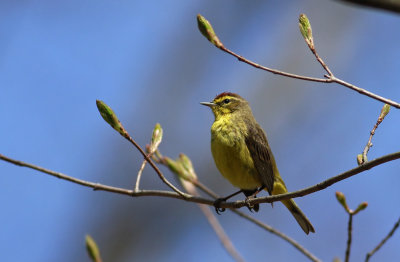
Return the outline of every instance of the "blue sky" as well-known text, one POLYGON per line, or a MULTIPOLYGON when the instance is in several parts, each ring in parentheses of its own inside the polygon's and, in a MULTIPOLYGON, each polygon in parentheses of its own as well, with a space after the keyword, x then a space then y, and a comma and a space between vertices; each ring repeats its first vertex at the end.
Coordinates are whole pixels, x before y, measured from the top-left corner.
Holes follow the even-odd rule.
MULTIPOLYGON (((0 6, 0 106, 2 117, 0 133, 0 153, 83 179, 132 189, 141 161, 141 155, 100 119, 94 100, 101 99, 111 106, 134 138, 143 146, 149 141, 155 123, 160 122, 164 129, 164 138, 160 148, 165 155, 176 157, 182 151, 192 159, 200 180, 222 196, 236 190, 218 174, 210 153, 209 131, 213 118, 211 112, 199 104, 224 91, 237 92, 248 100, 259 123, 266 131, 280 171, 290 190, 297 190, 317 183, 356 166, 356 155, 362 151, 383 104, 335 84, 325 85, 280 77, 252 68, 221 52, 206 41, 197 30, 196 15, 200 13, 210 20, 220 38, 228 48, 263 65, 299 74, 320 77, 325 74, 306 46, 298 30, 297 20, 300 13, 306 13, 311 21, 317 50, 337 77, 383 96, 400 101, 398 70, 400 63, 398 16, 394 14, 344 5, 336 1, 218 1, 62 1, 1 1, 0 6)), ((88 261, 84 247, 84 236, 89 233, 97 240, 105 261, 177 261, 231 261, 197 206, 183 201, 151 197, 133 199, 104 192, 99 192, 0 161, 0 198, 2 205, 0 220, 0 261, 88 261)), ((291 236, 324 261, 343 256, 345 251, 347 216, 334 198, 335 191, 344 191, 351 208, 366 200, 370 206, 354 218, 354 235, 351 259, 360 261, 388 232, 400 215, 397 205, 400 161, 393 161, 296 201, 313 223, 317 233, 306 237, 282 204, 263 205, 255 217, 291 236)), ((248 261, 265 258, 274 261, 306 261, 305 257, 283 241, 226 211, 218 218, 240 253, 248 261)), ((399 150, 399 113, 393 108, 374 137, 369 159, 399 150)), ((398 233, 374 257, 378 261, 400 260, 398 233)), ((142 185, 146 189, 166 189, 151 169, 146 167, 142 185)), ((166 177, 177 183, 171 174, 163 167, 166 177)))

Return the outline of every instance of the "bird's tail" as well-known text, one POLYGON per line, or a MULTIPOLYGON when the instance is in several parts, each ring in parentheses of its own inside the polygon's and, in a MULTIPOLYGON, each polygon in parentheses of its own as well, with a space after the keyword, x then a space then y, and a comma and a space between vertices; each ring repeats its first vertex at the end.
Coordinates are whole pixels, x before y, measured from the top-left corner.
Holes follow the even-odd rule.
POLYGON ((285 200, 281 201, 288 209, 294 217, 303 230, 306 234, 309 234, 309 232, 315 233, 315 231, 310 221, 309 220, 297 205, 293 199, 288 199, 290 200, 285 200))

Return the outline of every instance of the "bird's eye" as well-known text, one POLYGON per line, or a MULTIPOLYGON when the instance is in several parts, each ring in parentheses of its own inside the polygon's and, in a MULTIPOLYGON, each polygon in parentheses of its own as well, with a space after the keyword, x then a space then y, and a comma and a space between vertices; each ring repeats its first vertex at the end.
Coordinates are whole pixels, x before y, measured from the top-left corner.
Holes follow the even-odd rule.
POLYGON ((226 104, 230 103, 230 99, 225 99, 224 98, 223 103, 226 104))

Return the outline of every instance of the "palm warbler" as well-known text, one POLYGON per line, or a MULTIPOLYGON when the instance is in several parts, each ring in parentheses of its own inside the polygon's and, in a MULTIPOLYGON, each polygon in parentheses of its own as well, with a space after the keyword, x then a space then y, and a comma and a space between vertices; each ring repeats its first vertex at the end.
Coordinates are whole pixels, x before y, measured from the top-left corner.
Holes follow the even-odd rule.
MULTIPOLYGON (((247 101, 240 96, 233 93, 225 92, 216 96, 212 102, 203 102, 200 104, 210 107, 215 117, 215 120, 211 128, 211 150, 216 165, 221 174, 233 185, 241 189, 240 191, 222 199, 226 200, 230 197, 238 193, 243 192, 247 197, 254 196, 262 189, 267 190, 270 195, 282 194, 288 192, 285 184, 280 175, 273 155, 264 132, 253 116, 251 109, 247 101)), ((293 199, 281 201, 291 213, 306 234, 315 231, 311 223, 297 205, 293 199)), ((259 206, 255 205, 253 210, 258 211, 259 206)))

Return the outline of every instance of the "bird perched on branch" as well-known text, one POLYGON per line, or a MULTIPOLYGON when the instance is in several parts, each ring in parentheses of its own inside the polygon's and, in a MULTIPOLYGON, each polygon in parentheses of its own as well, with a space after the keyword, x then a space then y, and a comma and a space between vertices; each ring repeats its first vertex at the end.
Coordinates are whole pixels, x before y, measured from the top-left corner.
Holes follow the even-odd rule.
MULTIPOLYGON (((221 174, 234 186, 240 188, 239 191, 227 197, 219 199, 215 202, 217 212, 221 210, 219 207, 220 203, 241 192, 245 194, 247 199, 251 197, 256 197, 257 193, 264 189, 271 195, 282 194, 288 192, 285 184, 280 175, 273 155, 264 132, 255 119, 247 101, 236 93, 225 92, 216 96, 212 102, 203 102, 200 104, 210 107, 215 117, 215 120, 211 128, 211 150, 216 165, 221 174)), ((306 234, 310 232, 316 232, 308 219, 292 199, 281 201, 291 213, 306 234)), ((260 205, 256 204, 249 208, 258 211, 260 205)))

